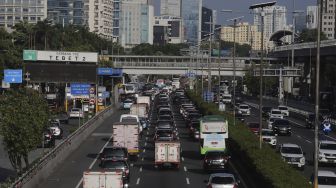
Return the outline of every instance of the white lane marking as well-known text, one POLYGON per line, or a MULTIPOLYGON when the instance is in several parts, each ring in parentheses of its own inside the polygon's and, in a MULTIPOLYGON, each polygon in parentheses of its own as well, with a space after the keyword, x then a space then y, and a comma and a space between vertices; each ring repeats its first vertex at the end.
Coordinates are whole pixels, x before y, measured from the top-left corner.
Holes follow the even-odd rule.
POLYGON ((132 167, 135 165, 132 163, 129 165, 132 167))
POLYGON ((187 172, 187 169, 184 165, 184 171, 187 172))
POLYGON ((189 186, 190 183, 189 178, 186 178, 186 181, 189 186))
POLYGON ((142 161, 144 161, 144 158, 142 156, 142 161))
POLYGON ((144 148, 143 153, 145 153, 146 149, 145 150, 144 148))
POLYGON ((145 146, 147 146, 147 142, 145 142, 145 146))
POLYGON ((181 160, 184 161, 184 157, 182 157, 181 160))
MULTIPOLYGON (((96 156, 96 157, 90 165, 89 168, 90 171, 98 159, 99 155, 96 156)), ((100 154, 102 152, 105 147, 106 147, 112 138, 112 136, 111 136, 108 141, 107 141, 99 152, 100 154)), ((82 177, 78 183, 75 188, 79 188, 83 181, 83 179, 82 177)))
POLYGON ((138 178, 136 184, 138 185, 140 182, 140 178, 138 178))
POLYGON ((299 135, 295 135, 299 138, 303 138, 299 135))
POLYGON ((140 167, 139 172, 142 172, 142 167, 140 167))
POLYGON ((312 143, 312 142, 306 139, 305 140, 306 142, 311 143, 312 143))
POLYGON ((148 137, 146 137, 146 142, 148 139, 148 137))
POLYGON ((147 130, 147 135, 149 135, 149 132, 147 130))

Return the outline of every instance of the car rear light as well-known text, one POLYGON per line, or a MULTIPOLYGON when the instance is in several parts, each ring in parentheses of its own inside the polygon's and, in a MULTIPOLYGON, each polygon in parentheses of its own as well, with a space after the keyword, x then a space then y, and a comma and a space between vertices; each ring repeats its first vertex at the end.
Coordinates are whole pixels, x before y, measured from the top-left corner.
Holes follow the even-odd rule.
POLYGON ((212 188, 212 185, 209 184, 207 187, 208 188, 212 188))
POLYGON ((129 174, 129 169, 126 169, 125 172, 127 174, 129 174))
POLYGON ((233 187, 234 188, 238 188, 238 184, 236 182, 233 187))

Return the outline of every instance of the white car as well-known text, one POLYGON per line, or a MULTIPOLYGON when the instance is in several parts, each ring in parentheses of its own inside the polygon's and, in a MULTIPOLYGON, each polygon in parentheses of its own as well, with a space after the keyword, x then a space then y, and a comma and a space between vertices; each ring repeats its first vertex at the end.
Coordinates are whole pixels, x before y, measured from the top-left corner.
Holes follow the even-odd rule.
POLYGON ((239 113, 243 115, 251 116, 250 115, 250 107, 249 106, 245 104, 241 104, 240 106, 239 104, 238 113, 239 113))
POLYGON ((130 109, 132 104, 134 103, 133 100, 129 99, 127 99, 123 101, 123 109, 130 109))
POLYGON ((56 139, 62 139, 63 135, 63 130, 61 129, 59 124, 55 123, 51 123, 51 126, 49 128, 51 132, 56 139))
POLYGON ((79 108, 72 108, 69 113, 69 118, 83 118, 84 116, 84 115, 83 111, 79 108))
POLYGON ((296 144, 286 143, 280 145, 280 154, 284 161, 291 165, 293 165, 303 170, 305 165, 305 159, 304 154, 301 147, 296 144))
POLYGON ((278 106, 278 108, 281 112, 283 115, 283 116, 288 117, 289 116, 289 112, 288 107, 284 106, 278 106))
POLYGON ((321 188, 335 188, 336 186, 336 173, 332 171, 323 170, 319 170, 318 173, 318 187, 321 188))
POLYGON ((275 134, 272 129, 262 129, 262 137, 263 141, 269 144, 274 148, 276 147, 277 143, 276 135, 275 134))
POLYGON ((237 188, 239 183, 239 180, 236 179, 233 174, 227 173, 213 173, 215 174, 211 174, 208 181, 207 182, 207 187, 218 188, 237 188))
POLYGON ((269 118, 267 121, 268 127, 268 129, 273 129, 273 124, 275 120, 281 119, 282 118, 278 118, 272 117, 273 118, 269 118))
POLYGON ((335 164, 336 162, 336 142, 334 141, 330 141, 324 140, 319 142, 319 156, 318 161, 321 163, 328 163, 335 164))
POLYGON ((282 112, 278 109, 272 109, 270 113, 269 112, 269 117, 272 118, 272 117, 277 118, 283 118, 283 116, 282 112))

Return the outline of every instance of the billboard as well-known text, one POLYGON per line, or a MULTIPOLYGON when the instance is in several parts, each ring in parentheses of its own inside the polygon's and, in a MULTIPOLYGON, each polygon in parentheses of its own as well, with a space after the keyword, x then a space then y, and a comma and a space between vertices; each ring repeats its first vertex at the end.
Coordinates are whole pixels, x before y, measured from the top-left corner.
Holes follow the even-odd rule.
POLYGON ((97 69, 97 65, 92 63, 86 64, 77 64, 55 63, 42 63, 27 62, 25 65, 25 72, 30 73, 30 82, 45 82, 70 83, 74 82, 91 83, 96 83, 97 69))
POLYGON ((24 50, 23 55, 23 59, 26 61, 42 61, 63 62, 86 62, 97 63, 98 61, 98 53, 88 52, 77 52, 57 51, 46 51, 28 50, 24 50))

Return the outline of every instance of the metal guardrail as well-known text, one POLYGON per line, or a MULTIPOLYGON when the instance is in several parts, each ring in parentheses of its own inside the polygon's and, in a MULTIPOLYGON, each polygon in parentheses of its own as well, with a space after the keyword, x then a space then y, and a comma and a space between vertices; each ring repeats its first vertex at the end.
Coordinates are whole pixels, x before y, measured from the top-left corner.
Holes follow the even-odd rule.
POLYGON ((89 120, 78 129, 70 135, 58 145, 50 151, 45 155, 35 164, 27 171, 16 180, 11 186, 11 188, 20 188, 22 187, 38 173, 41 169, 48 164, 50 160, 54 159, 57 155, 59 153, 64 149, 65 149, 67 145, 71 145, 71 140, 78 136, 84 131, 98 120, 102 118, 105 114, 113 108, 112 106, 109 107, 100 112, 95 116, 89 120))

